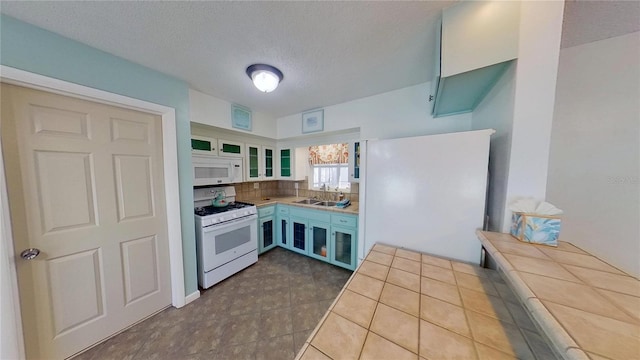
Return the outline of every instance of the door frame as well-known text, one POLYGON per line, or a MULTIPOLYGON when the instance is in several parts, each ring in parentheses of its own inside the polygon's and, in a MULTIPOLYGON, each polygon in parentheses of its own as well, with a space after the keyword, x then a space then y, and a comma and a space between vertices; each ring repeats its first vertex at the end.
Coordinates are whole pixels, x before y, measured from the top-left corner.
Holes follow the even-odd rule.
MULTIPOLYGON (((178 309, 199 297, 199 292, 185 296, 183 257, 180 211, 175 109, 161 105, 80 85, 6 66, 0 64, 0 82, 17 85, 48 92, 157 115, 161 117, 163 138, 164 190, 166 202, 167 231, 169 247, 170 276, 172 305, 178 309)), ((10 284, 3 281, 0 285, 0 292, 8 292, 13 296, 14 308, 18 310, 20 306, 15 263, 13 240, 10 228, 10 223, 3 222, 0 231, 2 231, 2 249, 6 251, 8 269, 4 266, 0 271, 9 271, 10 284)), ((24 344, 21 315, 20 311, 16 311, 13 319, 7 319, 3 313, 1 333, 14 330, 17 335, 17 353, 24 357, 24 344)), ((0 196, 1 200, 0 209, 0 217, 4 220, 9 219, 9 208, 6 196, 0 196)), ((5 181, 0 181, 0 192, 6 194, 6 185, 5 181)), ((0 166, 4 167, 4 158, 0 156, 0 166)), ((5 176, 2 171, 0 175, 5 176)))

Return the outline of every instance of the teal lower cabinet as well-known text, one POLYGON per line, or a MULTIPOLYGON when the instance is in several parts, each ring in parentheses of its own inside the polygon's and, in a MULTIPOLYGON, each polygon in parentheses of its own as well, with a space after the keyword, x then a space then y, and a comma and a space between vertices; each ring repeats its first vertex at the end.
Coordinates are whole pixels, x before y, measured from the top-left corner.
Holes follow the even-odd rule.
POLYGON ((290 249, 296 252, 307 255, 308 253, 308 243, 307 245, 308 238, 307 233, 308 223, 308 219, 295 216, 290 216, 290 227, 291 239, 292 243, 290 249))
POLYGON ((289 223, 290 223, 289 210, 289 206, 277 205, 276 208, 276 231, 277 245, 284 248, 289 249, 291 248, 291 235, 289 223))
POLYGON ((329 261, 330 257, 330 249, 329 238, 330 224, 313 220, 309 220, 309 237, 310 241, 309 256, 325 261, 329 261))
POLYGON ((261 210, 266 208, 259 208, 260 220, 261 243, 260 252, 267 243, 263 223, 263 219, 267 222, 275 217, 273 228, 276 236, 274 242, 265 247, 265 251, 276 245, 350 270, 355 270, 357 263, 357 230, 358 216, 354 215, 278 204, 275 208, 275 215, 273 210, 266 211, 267 215, 262 216, 261 210))
POLYGON ((276 239, 276 226, 274 213, 275 209, 275 206, 269 206, 258 209, 259 220, 258 227, 259 234, 258 239, 258 249, 259 253, 263 253, 277 246, 276 239))
POLYGON ((347 228, 339 226, 331 226, 331 263, 338 266, 353 270, 356 266, 356 230, 351 228, 347 228))

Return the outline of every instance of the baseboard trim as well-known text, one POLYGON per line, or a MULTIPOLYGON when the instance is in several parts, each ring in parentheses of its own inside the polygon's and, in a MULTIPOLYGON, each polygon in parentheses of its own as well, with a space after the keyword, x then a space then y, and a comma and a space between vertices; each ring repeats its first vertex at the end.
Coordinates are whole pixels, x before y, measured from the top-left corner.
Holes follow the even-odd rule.
POLYGON ((200 297, 200 291, 196 290, 196 291, 190 294, 185 297, 185 305, 186 305, 194 301, 200 297))

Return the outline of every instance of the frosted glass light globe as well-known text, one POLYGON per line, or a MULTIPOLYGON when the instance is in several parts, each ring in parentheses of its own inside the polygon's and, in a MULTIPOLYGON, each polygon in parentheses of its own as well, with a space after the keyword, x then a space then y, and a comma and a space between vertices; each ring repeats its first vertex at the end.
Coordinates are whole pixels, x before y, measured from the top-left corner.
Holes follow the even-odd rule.
POLYGON ((254 64, 249 66, 246 70, 246 74, 251 78, 254 85, 261 91, 267 93, 274 91, 278 87, 279 83, 283 80, 284 76, 282 72, 278 69, 270 65, 264 64, 254 64))
POLYGON ((252 73, 252 80, 254 84, 260 91, 268 93, 274 91, 278 87, 280 79, 273 73, 265 70, 259 70, 252 73))

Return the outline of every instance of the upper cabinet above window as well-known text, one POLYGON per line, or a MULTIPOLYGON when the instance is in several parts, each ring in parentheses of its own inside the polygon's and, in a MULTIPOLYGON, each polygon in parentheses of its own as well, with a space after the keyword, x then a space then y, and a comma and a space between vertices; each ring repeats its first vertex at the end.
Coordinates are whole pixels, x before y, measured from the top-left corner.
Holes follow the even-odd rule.
POLYGON ((430 99, 432 106, 432 115, 436 117, 473 111, 491 89, 511 61, 517 58, 520 16, 520 1, 464 1, 443 10, 441 31, 437 39, 434 75, 430 99))

